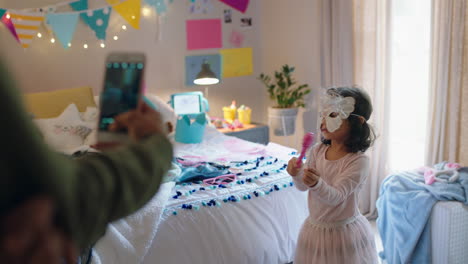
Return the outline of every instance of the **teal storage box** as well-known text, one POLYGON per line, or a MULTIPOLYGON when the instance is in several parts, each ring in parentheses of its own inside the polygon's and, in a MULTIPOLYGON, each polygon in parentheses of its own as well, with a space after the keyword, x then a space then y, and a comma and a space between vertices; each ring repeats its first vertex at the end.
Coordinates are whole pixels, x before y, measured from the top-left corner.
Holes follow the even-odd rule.
POLYGON ((176 126, 175 137, 175 141, 177 142, 189 144, 198 143, 202 142, 204 134, 207 121, 205 113, 200 113, 198 114, 191 114, 179 115, 176 126))
POLYGON ((170 102, 175 112, 179 116, 176 125, 175 139, 177 142, 190 144, 202 142, 206 125, 208 121, 205 112, 209 111, 209 105, 207 100, 203 96, 202 92, 187 92, 183 93, 178 93, 171 95, 171 100, 170 102))

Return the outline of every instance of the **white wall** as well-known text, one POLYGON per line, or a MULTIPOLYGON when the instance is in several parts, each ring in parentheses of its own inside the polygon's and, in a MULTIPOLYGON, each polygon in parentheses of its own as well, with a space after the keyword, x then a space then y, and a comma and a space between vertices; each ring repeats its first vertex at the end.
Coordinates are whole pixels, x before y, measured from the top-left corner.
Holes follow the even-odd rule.
MULTIPOLYGON (((314 93, 320 86, 320 33, 319 28, 321 18, 319 0, 296 0, 292 1, 276 0, 261 0, 261 16, 262 64, 261 68, 263 72, 270 74, 279 69, 284 64, 297 67, 294 76, 298 84, 307 83, 313 91, 312 95, 308 99, 308 107, 299 112, 296 135, 287 137, 279 137, 271 136, 270 140, 286 145, 300 148, 304 131, 316 131, 316 120, 317 112, 314 93)), ((268 106, 274 103, 269 100, 266 94, 266 89, 264 88, 268 106)))
MULTIPOLYGON (((4 27, 0 26, 0 43, 8 64, 15 72, 21 88, 24 92, 32 92, 68 88, 87 85, 94 88, 95 94, 101 90, 105 56, 110 50, 143 51, 147 53, 148 60, 146 82, 150 92, 157 93, 164 99, 168 99, 170 94, 177 92, 203 90, 193 86, 187 88, 184 84, 184 56, 215 53, 219 50, 186 51, 185 24, 186 19, 211 18, 223 18, 223 11, 227 6, 216 0, 212 0, 214 11, 205 15, 189 15, 189 0, 174 0, 164 17, 162 25, 158 28, 157 17, 153 12, 151 17, 141 19, 141 30, 131 29, 123 32, 120 27, 126 22, 116 13, 112 14, 105 49, 101 49, 92 31, 80 21, 72 48, 65 51, 58 43, 50 44, 49 38, 35 39, 31 47, 25 51, 17 44, 4 27), (86 50, 81 47, 86 41, 91 47, 86 50), (116 34, 120 37, 116 42, 110 38, 116 34)), ((233 27, 243 32, 246 38, 243 47, 253 47, 254 75, 223 79, 222 83, 209 88, 210 116, 222 116, 222 106, 227 105, 234 99, 240 104, 245 104, 253 108, 252 117, 253 122, 267 123, 267 106, 271 105, 265 87, 255 78, 262 72, 271 73, 285 63, 296 67, 295 77, 298 83, 308 83, 313 89, 319 84, 320 70, 318 31, 320 16, 318 0, 252 0, 245 15, 233 9, 233 25, 223 24, 224 48, 232 48, 227 40, 233 27), (240 17, 253 17, 253 25, 250 29, 240 28, 240 17)), ((300 144, 304 126, 302 120, 306 118, 305 127, 307 131, 315 128, 316 110, 311 102, 311 111, 300 112, 297 132, 294 137, 271 137, 272 141, 296 147, 300 144)), ((67 0, 42 0, 32 1, 0 0, 0 7, 16 8, 39 7, 47 4, 63 2, 67 0)), ((105 0, 89 0, 91 8, 105 5, 105 0)), ((48 32, 43 28, 41 31, 45 36, 48 32)))

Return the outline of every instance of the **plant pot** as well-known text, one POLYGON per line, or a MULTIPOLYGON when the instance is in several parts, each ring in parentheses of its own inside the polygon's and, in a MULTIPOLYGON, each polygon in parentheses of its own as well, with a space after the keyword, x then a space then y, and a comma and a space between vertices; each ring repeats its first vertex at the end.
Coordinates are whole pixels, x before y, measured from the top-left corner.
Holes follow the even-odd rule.
POLYGON ((298 112, 298 108, 275 108, 269 107, 268 109, 269 125, 272 130, 275 136, 287 136, 291 135, 295 133, 295 125, 297 117, 298 112))

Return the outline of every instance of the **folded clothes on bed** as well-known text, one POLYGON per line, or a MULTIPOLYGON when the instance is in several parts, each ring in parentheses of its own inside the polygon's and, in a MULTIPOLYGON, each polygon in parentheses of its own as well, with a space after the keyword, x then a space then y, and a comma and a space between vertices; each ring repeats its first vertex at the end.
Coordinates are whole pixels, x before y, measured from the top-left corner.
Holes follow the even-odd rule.
POLYGON ((178 183, 189 182, 201 181, 207 179, 212 178, 229 173, 229 168, 231 167, 225 165, 213 162, 199 162, 193 163, 184 159, 180 158, 175 158, 174 163, 180 167, 181 171, 180 175, 174 180, 178 183))

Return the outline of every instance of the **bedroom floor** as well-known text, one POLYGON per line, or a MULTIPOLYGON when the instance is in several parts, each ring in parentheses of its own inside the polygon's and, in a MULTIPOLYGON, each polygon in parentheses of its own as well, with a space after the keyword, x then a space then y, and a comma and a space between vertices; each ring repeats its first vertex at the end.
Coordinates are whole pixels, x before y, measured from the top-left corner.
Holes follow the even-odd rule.
MULTIPOLYGON (((371 220, 370 223, 374 232, 375 242, 376 242, 377 254, 382 251, 383 248, 380 236, 376 225, 376 221, 375 220, 371 220)), ((379 264, 383 264, 383 262, 382 262, 379 257, 379 264)))

